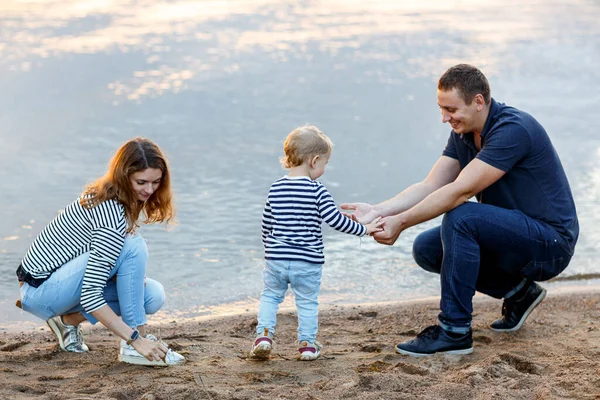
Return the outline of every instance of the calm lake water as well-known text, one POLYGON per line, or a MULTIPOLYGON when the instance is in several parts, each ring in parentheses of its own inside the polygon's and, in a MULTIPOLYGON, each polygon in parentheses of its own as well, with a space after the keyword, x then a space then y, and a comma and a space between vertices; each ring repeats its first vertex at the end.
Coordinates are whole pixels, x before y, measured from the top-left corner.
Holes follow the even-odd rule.
MULTIPOLYGON (((169 318, 256 308, 261 287, 262 251, 259 220, 270 183, 286 173, 278 164, 283 139, 296 125, 315 124, 333 139, 335 147, 327 172, 321 179, 339 203, 352 201, 381 202, 423 177, 441 153, 451 128, 442 124, 436 101, 436 80, 449 66, 461 62, 474 63, 488 75, 494 98, 530 112, 546 127, 562 159, 576 199, 581 227, 579 245, 565 277, 597 276, 600 245, 600 121, 600 1, 431 1, 384 1, 348 0, 288 2, 281 0, 213 1, 129 1, 51 0, 26 2, 11 0, 0 2, 0 310, 3 324, 36 320, 12 306, 18 293, 14 271, 36 234, 94 178, 102 174, 111 155, 123 142, 136 135, 151 137, 165 150, 171 161, 179 224, 168 232, 160 225, 141 228, 151 252, 148 275, 162 282, 169 293, 163 316, 169 318)), ((413 238, 438 220, 405 231, 395 246, 387 247, 325 229, 326 255, 321 304, 391 301, 439 295, 439 281, 416 266, 410 255, 413 238)))

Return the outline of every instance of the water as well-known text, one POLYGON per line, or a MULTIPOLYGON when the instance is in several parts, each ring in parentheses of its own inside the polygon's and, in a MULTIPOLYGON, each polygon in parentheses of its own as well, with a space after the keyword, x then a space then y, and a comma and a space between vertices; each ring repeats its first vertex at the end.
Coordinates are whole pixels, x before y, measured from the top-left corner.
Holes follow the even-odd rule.
MULTIPOLYGON (((148 275, 164 283, 169 295, 163 316, 188 316, 238 309, 255 310, 261 286, 262 252, 260 217, 270 183, 284 174, 278 163, 284 137, 297 125, 313 123, 330 136, 336 146, 323 180, 338 203, 352 201, 379 202, 424 177, 443 149, 450 127, 441 123, 435 95, 437 78, 450 66, 461 61, 475 64, 488 75, 494 98, 532 113, 546 128, 560 154, 572 186, 580 218, 581 234, 575 257, 564 276, 600 273, 595 261, 600 245, 600 218, 596 210, 600 197, 600 124, 596 115, 600 104, 600 2, 519 1, 305 1, 292 4, 281 0, 218 1, 173 1, 145 0, 126 2, 59 0, 24 2, 10 1, 0 3, 0 278, 0 307, 4 322, 34 320, 11 305, 18 293, 14 270, 36 234, 95 177, 102 174, 111 155, 119 145, 137 134, 154 139, 170 157, 180 224, 168 233, 160 226, 142 227, 151 252, 148 275)), ((437 220, 405 231, 393 248, 326 230, 326 260, 321 304, 391 301, 439 294, 438 279, 418 269, 410 255, 412 239, 437 220)))

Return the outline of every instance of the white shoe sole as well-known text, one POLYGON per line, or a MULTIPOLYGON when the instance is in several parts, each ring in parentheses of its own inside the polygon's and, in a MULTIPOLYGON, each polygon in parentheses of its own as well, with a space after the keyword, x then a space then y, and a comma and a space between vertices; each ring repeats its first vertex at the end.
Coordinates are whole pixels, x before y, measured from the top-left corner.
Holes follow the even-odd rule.
POLYGON ((167 363, 163 361, 150 361, 143 357, 123 355, 119 353, 118 359, 120 362, 137 365, 151 366, 166 367, 175 365, 179 365, 183 364, 185 360, 181 360, 180 362, 172 363, 167 363))
POLYGON ((302 361, 312 361, 317 359, 321 356, 320 352, 318 353, 304 352, 306 353, 301 354, 299 359, 302 361))
POLYGON ((264 343, 259 343, 255 348, 251 350, 250 354, 252 358, 265 360, 269 358, 272 350, 272 346, 270 344, 263 342, 264 343))
POLYGON ((525 312, 519 322, 515 327, 508 329, 500 329, 494 328, 490 326, 490 330, 497 332, 513 332, 519 330, 533 310, 538 306, 545 297, 547 292, 546 289, 542 288, 542 292, 535 300, 525 312))
POLYGON ((431 356, 436 354, 459 355, 464 355, 471 354, 473 351, 473 347, 472 347, 465 349, 457 350, 453 350, 441 352, 432 353, 428 354, 424 353, 416 353, 400 349, 396 346, 396 352, 400 354, 413 356, 414 357, 420 357, 431 356))

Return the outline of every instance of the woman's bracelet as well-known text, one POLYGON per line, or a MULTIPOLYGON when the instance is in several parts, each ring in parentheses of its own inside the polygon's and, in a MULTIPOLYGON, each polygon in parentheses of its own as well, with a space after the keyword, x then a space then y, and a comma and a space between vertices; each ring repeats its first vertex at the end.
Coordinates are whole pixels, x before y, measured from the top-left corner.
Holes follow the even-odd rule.
POLYGON ((126 341, 127 345, 131 345, 131 343, 138 339, 140 336, 139 330, 135 329, 128 340, 126 341))

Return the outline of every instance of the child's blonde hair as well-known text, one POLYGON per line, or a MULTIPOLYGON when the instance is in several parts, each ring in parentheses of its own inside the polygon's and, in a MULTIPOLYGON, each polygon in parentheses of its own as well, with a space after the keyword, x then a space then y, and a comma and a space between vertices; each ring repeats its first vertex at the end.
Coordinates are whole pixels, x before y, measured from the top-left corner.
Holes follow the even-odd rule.
POLYGON ((312 157, 318 155, 330 154, 332 150, 333 145, 331 141, 324 133, 314 126, 303 126, 295 129, 288 135, 284 143, 284 156, 281 157, 280 162, 285 169, 299 166, 312 157))

